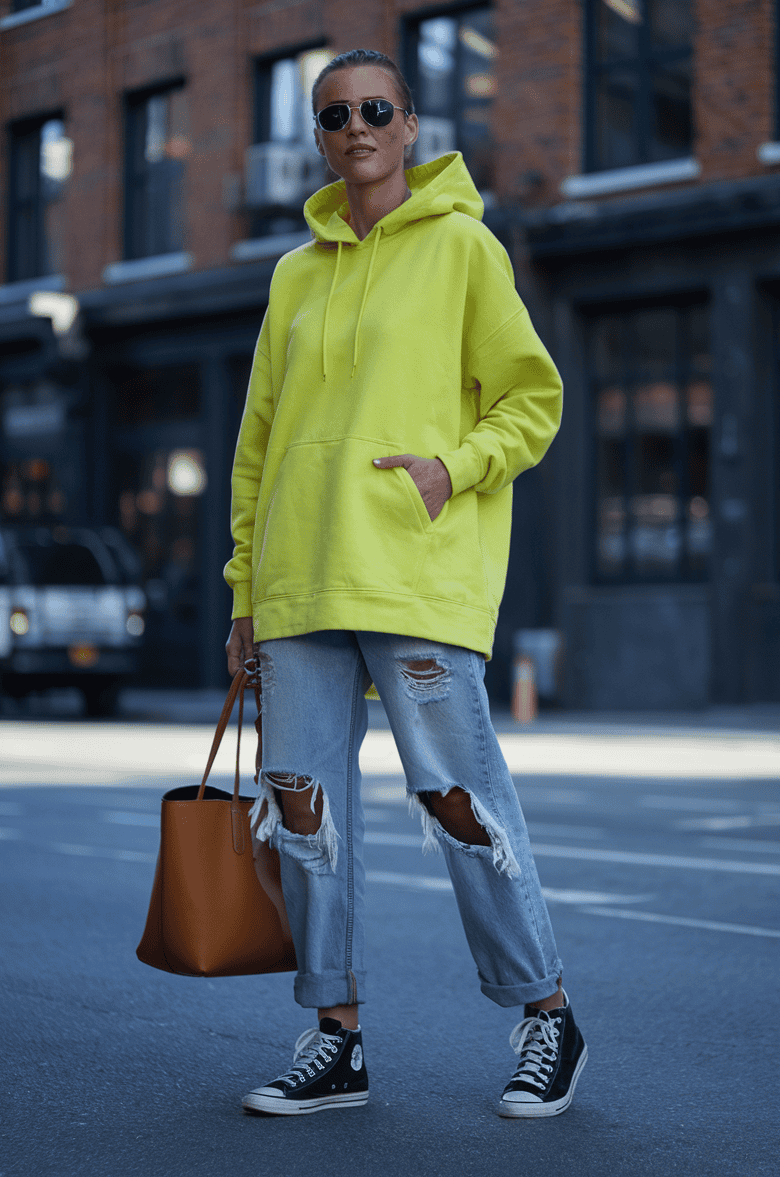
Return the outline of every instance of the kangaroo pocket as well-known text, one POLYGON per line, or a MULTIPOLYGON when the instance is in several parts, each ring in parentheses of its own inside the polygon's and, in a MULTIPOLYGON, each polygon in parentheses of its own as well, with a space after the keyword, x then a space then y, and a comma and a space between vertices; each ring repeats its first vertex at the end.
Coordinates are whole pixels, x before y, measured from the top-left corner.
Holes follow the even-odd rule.
POLYGON ((490 600, 480 539, 477 491, 470 489, 456 495, 445 503, 443 510, 433 523, 428 551, 417 585, 418 595, 444 599, 451 603, 488 611, 497 607, 498 602, 490 600))
POLYGON ((371 459, 391 452, 388 442, 350 439, 328 442, 300 443, 289 448, 283 457, 269 500, 255 581, 255 599, 341 590, 407 593, 415 592, 433 529, 424 504, 410 476, 403 468, 377 469, 371 459))

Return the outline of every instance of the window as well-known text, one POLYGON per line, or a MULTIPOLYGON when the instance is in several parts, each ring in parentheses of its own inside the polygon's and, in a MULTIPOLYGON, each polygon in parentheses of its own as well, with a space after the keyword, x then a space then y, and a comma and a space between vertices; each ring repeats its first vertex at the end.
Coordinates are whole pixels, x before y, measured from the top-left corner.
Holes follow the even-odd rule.
POLYGON ((587 0, 587 73, 585 167, 587 171, 613 169, 689 157, 692 147, 691 77, 693 17, 693 0, 587 0))
POLYGON ((4 462, 0 468, 0 519, 3 523, 44 525, 61 521, 67 506, 67 499, 61 484, 61 472, 49 458, 35 456, 4 462))
POLYGON ((710 445, 713 406, 707 308, 702 304, 683 306, 660 306, 596 315, 588 324, 590 388, 594 428, 595 489, 595 579, 605 582, 705 579, 712 542, 710 491, 710 445))
POLYGON ((207 488, 207 465, 204 451, 198 447, 172 448, 164 444, 156 445, 150 436, 136 448, 117 451, 113 460, 118 530, 136 554, 149 607, 147 618, 148 645, 141 666, 146 681, 174 684, 200 682, 200 631, 205 623, 202 615, 204 598, 203 501, 207 488))
POLYGON ((17 551, 26 576, 25 583, 51 587, 90 586, 103 586, 108 582, 107 569, 102 567, 94 551, 82 543, 63 540, 53 540, 51 535, 41 528, 35 538, 23 536, 17 543, 17 551))
POLYGON ((190 152, 187 118, 186 90, 179 84, 152 92, 148 91, 128 97, 126 109, 125 234, 125 258, 130 260, 182 251, 184 235, 183 206, 185 161, 190 152))
POLYGON ((490 109, 496 89, 495 67, 497 54, 491 9, 485 7, 460 10, 411 22, 407 25, 406 73, 411 85, 420 124, 420 132, 415 151, 415 160, 420 164, 453 150, 461 151, 474 181, 484 195, 493 190, 493 154, 490 132, 490 109))
POLYGON ((312 83, 333 54, 323 47, 304 49, 294 55, 256 62, 254 81, 254 142, 247 154, 246 192, 248 205, 253 211, 252 236, 257 237, 306 229, 301 207, 308 197, 327 182, 325 165, 314 141, 311 97, 312 83))
POLYGON ((105 372, 115 392, 115 422, 118 427, 132 427, 169 422, 193 421, 199 417, 202 405, 200 364, 195 363, 138 368, 126 362, 116 365, 106 364, 105 372))
POLYGON ((12 125, 10 129, 9 157, 8 258, 7 280, 12 282, 57 274, 63 269, 64 230, 62 194, 72 166, 72 144, 65 134, 64 123, 60 115, 12 125))

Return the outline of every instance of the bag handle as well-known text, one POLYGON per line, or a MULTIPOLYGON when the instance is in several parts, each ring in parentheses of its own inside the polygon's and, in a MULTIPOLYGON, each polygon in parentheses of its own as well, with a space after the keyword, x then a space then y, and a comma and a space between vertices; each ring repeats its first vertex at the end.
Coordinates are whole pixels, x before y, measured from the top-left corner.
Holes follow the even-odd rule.
POLYGON ((213 739, 209 756, 197 796, 197 800, 203 800, 206 783, 231 716, 236 699, 239 696, 239 708, 236 764, 233 795, 234 802, 238 801, 240 772, 239 763, 241 730, 243 721, 243 712, 244 692, 249 680, 249 676, 246 670, 242 668, 234 676, 219 718, 213 739))

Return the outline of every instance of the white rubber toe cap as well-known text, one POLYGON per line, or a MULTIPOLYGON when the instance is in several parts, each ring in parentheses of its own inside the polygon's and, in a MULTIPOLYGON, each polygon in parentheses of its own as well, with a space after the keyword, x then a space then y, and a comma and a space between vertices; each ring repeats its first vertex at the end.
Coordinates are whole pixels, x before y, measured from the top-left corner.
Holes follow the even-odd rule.
POLYGON ((278 1088, 268 1086, 257 1089, 254 1089, 244 1098, 249 1099, 254 1096, 259 1096, 284 1099, 284 1093, 278 1088))

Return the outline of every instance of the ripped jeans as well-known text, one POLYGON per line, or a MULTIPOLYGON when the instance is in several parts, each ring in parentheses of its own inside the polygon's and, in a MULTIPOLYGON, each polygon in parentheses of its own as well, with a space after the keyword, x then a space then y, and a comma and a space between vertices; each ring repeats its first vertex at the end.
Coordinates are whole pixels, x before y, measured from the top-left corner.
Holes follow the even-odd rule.
POLYGON ((476 964, 482 991, 498 1005, 510 1007, 546 998, 556 991, 561 966, 517 794, 492 726, 484 683, 484 656, 467 649, 428 640, 368 631, 320 631, 304 635, 263 641, 254 646, 263 685, 263 759, 260 794, 251 815, 257 837, 280 850, 282 886, 297 955, 295 999, 303 1007, 322 1008, 365 1001, 364 940, 365 876, 363 849, 365 823, 361 801, 358 756, 368 723, 365 693, 372 680, 379 691, 403 765, 411 807, 422 816, 425 849, 443 849, 468 943, 476 964), (467 844, 450 835, 433 815, 429 794, 446 794, 455 787, 464 790, 490 845, 467 844), (309 790, 312 811, 321 797, 321 823, 314 834, 294 833, 283 825, 284 791, 309 790), (262 801, 268 809, 257 826, 262 801))

